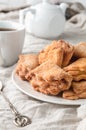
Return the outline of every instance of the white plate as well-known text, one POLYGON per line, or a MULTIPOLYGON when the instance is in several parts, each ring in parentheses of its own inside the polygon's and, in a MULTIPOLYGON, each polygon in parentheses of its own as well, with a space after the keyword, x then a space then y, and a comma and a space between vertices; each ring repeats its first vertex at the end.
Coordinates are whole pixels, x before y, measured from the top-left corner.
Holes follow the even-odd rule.
POLYGON ((21 91, 29 96, 30 96, 36 99, 47 102, 57 104, 72 105, 77 105, 86 104, 86 99, 72 100, 67 100, 57 96, 51 96, 45 95, 41 93, 34 90, 30 84, 26 81, 21 80, 15 73, 15 71, 13 71, 12 76, 12 80, 17 88, 21 91))

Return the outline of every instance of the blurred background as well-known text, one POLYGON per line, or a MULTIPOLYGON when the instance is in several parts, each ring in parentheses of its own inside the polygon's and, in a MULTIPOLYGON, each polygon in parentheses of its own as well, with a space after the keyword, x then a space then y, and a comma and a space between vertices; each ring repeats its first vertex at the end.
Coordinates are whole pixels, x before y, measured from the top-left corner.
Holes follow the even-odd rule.
MULTIPOLYGON (((19 16, 18 15, 18 11, 25 8, 30 7, 28 6, 32 5, 42 2, 42 0, 0 0, 0 19, 4 19, 3 20, 7 19, 9 20, 11 18, 15 20, 17 20, 19 16)), ((69 9, 67 9, 66 14, 65 13, 66 16, 67 21, 69 19, 73 16, 77 14, 83 12, 81 11, 86 11, 86 0, 47 0, 50 2, 54 4, 58 4, 62 2, 64 2, 68 3, 69 7, 69 9)))
MULTIPOLYGON (((75 44, 76 43, 82 41, 86 41, 86 0, 47 0, 51 3, 57 5, 63 2, 66 3, 67 3, 68 7, 65 12, 66 23, 64 32, 62 34, 60 39, 68 39, 71 43, 73 40, 75 44), (79 37, 74 39, 74 37, 78 36, 76 37, 79 37), (77 34, 78 33, 80 34, 77 34)), ((31 6, 39 3, 43 1, 41 0, 0 0, 0 20, 5 20, 18 21, 19 23, 19 11, 23 9, 25 9, 31 6)), ((29 37, 28 39, 30 39, 29 37)))
MULTIPOLYGON (((17 6, 15 7, 23 6, 29 4, 29 5, 36 4, 42 1, 43 0, 0 0, 0 4, 4 4, 10 6, 17 6)), ((76 2, 79 2, 83 4, 85 7, 86 5, 86 0, 48 0, 54 3, 59 2, 65 2, 63 1, 68 2, 74 2, 72 3, 76 2)))

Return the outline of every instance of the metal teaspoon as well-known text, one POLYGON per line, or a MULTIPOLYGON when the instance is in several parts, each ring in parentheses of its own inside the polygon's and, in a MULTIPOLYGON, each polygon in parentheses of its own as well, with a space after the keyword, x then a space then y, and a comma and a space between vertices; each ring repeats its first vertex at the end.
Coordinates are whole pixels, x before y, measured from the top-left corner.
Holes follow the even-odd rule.
POLYGON ((28 125, 32 123, 31 122, 30 118, 29 118, 26 116, 22 115, 18 112, 14 106, 10 101, 5 95, 3 92, 4 85, 3 87, 1 80, 0 82, 0 93, 8 103, 11 110, 15 116, 14 120, 13 121, 14 124, 19 127, 23 127, 28 125))

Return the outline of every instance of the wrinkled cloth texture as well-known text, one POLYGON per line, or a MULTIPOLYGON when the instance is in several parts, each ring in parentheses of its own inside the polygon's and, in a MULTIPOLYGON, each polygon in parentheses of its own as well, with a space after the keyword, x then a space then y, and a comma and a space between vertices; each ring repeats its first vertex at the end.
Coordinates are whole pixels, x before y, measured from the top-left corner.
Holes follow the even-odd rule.
MULTIPOLYGON (((39 101, 28 96, 19 91, 13 83, 11 78, 12 72, 15 68, 16 64, 15 65, 5 68, 0 67, 0 80, 2 80, 5 87, 4 90, 4 92, 10 100, 18 110, 21 113, 31 118, 32 122, 32 124, 20 129, 23 130, 86 130, 86 106, 85 104, 80 106, 69 106, 56 104, 52 104, 41 101, 39 101)), ((68 40, 66 41, 73 43, 71 44, 75 44, 82 41, 86 41, 86 11, 84 10, 78 14, 74 16, 69 20, 66 23, 65 29, 64 32, 56 39, 61 39, 68 40)), ((13 123, 14 116, 13 115, 10 110, 8 105, 5 101, 1 95, 0 96, 0 130, 21 130, 19 129, 21 128, 17 128, 13 123)), ((40 51, 40 49, 42 49, 48 44, 52 41, 35 37, 32 36, 27 33, 26 32, 25 42, 23 50, 23 53, 36 53, 40 51)), ((18 10, 15 9, 15 11, 11 11, 7 13, 3 13, 2 10, 2 6, 0 9, 0 20, 7 20, 18 21, 18 10)))

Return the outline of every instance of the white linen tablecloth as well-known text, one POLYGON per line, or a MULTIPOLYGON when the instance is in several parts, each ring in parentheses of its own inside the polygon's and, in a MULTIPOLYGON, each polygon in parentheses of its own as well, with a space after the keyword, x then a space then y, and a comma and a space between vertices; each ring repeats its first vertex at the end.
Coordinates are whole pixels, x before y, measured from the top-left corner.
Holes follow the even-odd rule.
MULTIPOLYGON (((16 65, 6 68, 0 68, 0 80, 2 80, 5 86, 4 91, 4 92, 20 113, 24 114, 31 118, 32 122, 32 124, 25 127, 21 129, 21 130, 82 130, 86 130, 86 105, 78 106, 72 106, 60 105, 52 104, 36 100, 20 92, 13 83, 11 77, 12 72, 15 68, 16 65)), ((75 44, 82 41, 86 41, 86 12, 84 11, 79 14, 73 17, 68 21, 67 21, 65 29, 62 35, 58 38, 56 39, 64 39, 72 43, 73 44, 75 44), (76 21, 76 23, 74 22, 73 24, 73 21, 76 21)), ((14 117, 12 113, 11 113, 8 105, 5 101, 1 95, 0 96, 0 130, 20 130, 20 129, 20 128, 18 128, 14 125, 12 121, 14 117)), ((50 40, 46 40, 34 37, 26 33, 25 42, 23 50, 23 53, 33 53, 38 52, 45 46, 51 42, 50 40)), ((16 12, 10 12, 6 14, 2 13, 0 13, 0 19, 9 19, 13 20, 13 21, 18 19, 18 11, 14 11, 16 12)))

